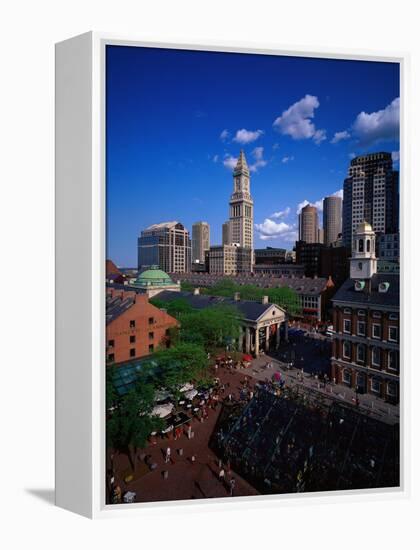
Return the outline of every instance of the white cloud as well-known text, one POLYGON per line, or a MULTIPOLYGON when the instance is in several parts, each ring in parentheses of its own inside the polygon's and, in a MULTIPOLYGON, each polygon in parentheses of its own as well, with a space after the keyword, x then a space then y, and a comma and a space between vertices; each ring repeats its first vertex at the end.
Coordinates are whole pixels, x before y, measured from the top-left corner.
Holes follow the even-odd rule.
POLYGON ((363 111, 357 115, 356 119, 352 127, 353 133, 358 139, 360 144, 365 146, 374 144, 380 141, 389 140, 399 140, 399 121, 400 101, 399 96, 383 109, 371 113, 367 113, 363 111))
POLYGON ((336 132, 330 142, 330 143, 335 144, 343 140, 349 139, 351 136, 351 135, 347 130, 343 130, 345 131, 336 132))
POLYGON ((270 215, 270 219, 271 218, 277 219, 286 217, 290 214, 291 210, 291 208, 290 207, 286 207, 284 210, 276 212, 270 215))
POLYGON ((282 163, 287 163, 294 160, 294 156, 284 156, 281 160, 282 163))
POLYGON ((258 139, 264 132, 261 130, 250 131, 245 129, 242 129, 237 131, 233 140, 234 141, 241 144, 247 144, 252 142, 258 139))
POLYGON ((217 163, 219 159, 219 155, 215 154, 217 155, 214 155, 212 161, 213 159, 213 162, 217 163))
POLYGON ((355 158, 356 156, 357 155, 353 152, 350 152, 352 153, 348 153, 350 154, 348 155, 351 160, 355 158))
POLYGON ((223 161, 224 166, 229 169, 232 170, 234 169, 237 163, 237 158, 230 155, 226 155, 223 161))
POLYGON ((280 146, 279 143, 278 144, 277 142, 273 144, 272 149, 275 150, 279 149, 280 146))
POLYGON ((259 234, 259 238, 262 240, 267 240, 280 238, 284 240, 291 241, 296 240, 296 229, 295 225, 287 224, 283 222, 277 223, 267 217, 262 224, 255 224, 255 228, 259 234))
POLYGON ((226 141, 230 136, 230 132, 226 129, 224 129, 219 136, 222 141, 226 141))
POLYGON ((261 168, 267 165, 267 161, 263 158, 264 154, 264 148, 260 146, 259 147, 255 147, 252 153, 253 158, 254 156, 255 162, 250 165, 249 166, 250 171, 253 172, 257 172, 259 168, 261 168))
POLYGON ((343 189, 341 189, 337 191, 332 194, 332 196, 337 196, 341 198, 342 200, 343 198, 343 189))
POLYGON ((307 139, 313 139, 317 144, 326 139, 326 134, 325 130, 317 130, 312 120, 316 109, 318 108, 320 104, 317 97, 308 94, 303 98, 295 103, 283 112, 281 116, 277 117, 273 124, 274 128, 284 135, 290 135, 294 140, 307 139))
POLYGON ((400 152, 398 151, 392 151, 391 155, 392 157, 393 162, 395 163, 399 162, 400 158, 400 152))

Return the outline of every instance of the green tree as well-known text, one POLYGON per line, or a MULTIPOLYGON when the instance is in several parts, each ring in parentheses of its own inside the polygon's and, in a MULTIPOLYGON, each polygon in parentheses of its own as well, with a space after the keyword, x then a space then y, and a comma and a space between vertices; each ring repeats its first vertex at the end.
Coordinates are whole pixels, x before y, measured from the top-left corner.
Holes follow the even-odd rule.
POLYGON ((107 410, 106 435, 108 448, 112 447, 120 452, 126 453, 129 459, 133 470, 135 469, 135 457, 138 448, 145 448, 149 435, 154 431, 162 429, 164 424, 162 419, 152 416, 151 415, 154 405, 155 386, 140 375, 138 380, 133 389, 124 395, 120 396, 109 388, 108 390, 108 383, 113 384, 111 375, 107 381, 107 399, 112 397, 112 410, 107 410))

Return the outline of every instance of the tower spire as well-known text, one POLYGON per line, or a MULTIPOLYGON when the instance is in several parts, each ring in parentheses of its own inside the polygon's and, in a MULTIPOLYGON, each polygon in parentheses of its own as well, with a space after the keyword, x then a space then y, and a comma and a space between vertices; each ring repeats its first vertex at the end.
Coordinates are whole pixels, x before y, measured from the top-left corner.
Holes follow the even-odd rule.
POLYGON ((240 153, 234 171, 234 175, 243 173, 249 176, 249 170, 244 151, 241 148, 240 153))

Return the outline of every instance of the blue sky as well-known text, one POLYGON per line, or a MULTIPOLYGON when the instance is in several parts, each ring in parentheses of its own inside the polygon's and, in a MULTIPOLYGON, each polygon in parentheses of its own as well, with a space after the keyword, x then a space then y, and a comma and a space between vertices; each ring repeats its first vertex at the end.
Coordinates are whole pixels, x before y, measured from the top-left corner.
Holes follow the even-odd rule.
POLYGON ((221 225, 228 217, 228 200, 233 188, 231 170, 239 151, 243 148, 252 171, 251 190, 254 201, 255 247, 276 246, 292 249, 296 235, 296 212, 307 201, 321 208, 321 198, 341 191, 350 160, 355 155, 379 150, 393 152, 397 169, 399 149, 399 65, 390 63, 334 60, 114 46, 108 46, 106 67, 107 215, 107 256, 121 266, 135 266, 137 259, 137 238, 142 229, 154 223, 177 220, 190 229, 193 222, 203 220, 210 224, 211 244, 221 243, 221 225))

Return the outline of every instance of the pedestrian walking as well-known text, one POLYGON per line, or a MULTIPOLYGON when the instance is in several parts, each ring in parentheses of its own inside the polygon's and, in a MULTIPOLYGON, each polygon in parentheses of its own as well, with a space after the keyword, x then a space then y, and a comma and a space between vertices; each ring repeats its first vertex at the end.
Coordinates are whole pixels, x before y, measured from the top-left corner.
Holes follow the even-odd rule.
POLYGON ((165 463, 169 463, 171 458, 171 451, 170 447, 167 447, 166 452, 165 459, 165 463))
POLYGON ((232 496, 234 495, 234 491, 236 483, 236 481, 234 477, 233 476, 230 480, 230 496, 232 496))
POLYGON ((223 483, 225 479, 225 472, 223 468, 221 468, 219 472, 219 481, 221 481, 223 483))

